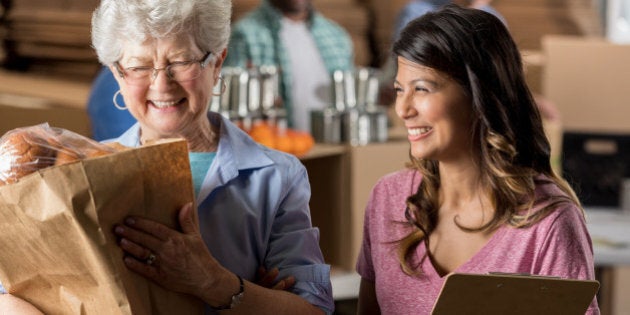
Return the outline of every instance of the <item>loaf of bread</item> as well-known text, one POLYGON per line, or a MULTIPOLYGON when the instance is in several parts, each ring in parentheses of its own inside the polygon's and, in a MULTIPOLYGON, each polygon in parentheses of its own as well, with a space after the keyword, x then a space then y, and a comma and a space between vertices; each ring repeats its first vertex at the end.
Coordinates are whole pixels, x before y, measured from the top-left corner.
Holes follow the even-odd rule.
POLYGON ((54 165, 56 151, 46 139, 35 133, 18 130, 17 131, 8 133, 3 136, 0 145, 0 180, 7 184, 15 182, 20 178, 39 169, 54 165))
POLYGON ((128 148, 118 144, 102 144, 83 136, 62 128, 51 127, 46 124, 14 129, 3 135, 0 139, 0 185, 15 183, 21 178, 40 169, 56 165, 71 163, 79 160, 111 154, 128 148))

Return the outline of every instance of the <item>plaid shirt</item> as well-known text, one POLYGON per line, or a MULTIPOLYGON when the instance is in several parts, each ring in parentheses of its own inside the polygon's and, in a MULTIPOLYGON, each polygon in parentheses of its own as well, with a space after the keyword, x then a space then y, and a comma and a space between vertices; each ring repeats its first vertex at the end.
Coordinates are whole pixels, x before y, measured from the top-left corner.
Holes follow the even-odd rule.
MULTIPOLYGON (((259 7, 237 22, 233 27, 227 56, 224 65, 230 67, 246 67, 266 65, 273 65, 278 66, 281 72, 280 79, 280 93, 289 117, 291 117, 292 102, 291 97, 291 77, 289 57, 282 41, 279 36, 281 25, 282 13, 270 5, 267 0, 263 0, 259 7)), ((352 42, 349 35, 342 27, 326 18, 312 9, 307 23, 327 70, 331 73, 335 70, 350 70, 354 68, 352 42)))

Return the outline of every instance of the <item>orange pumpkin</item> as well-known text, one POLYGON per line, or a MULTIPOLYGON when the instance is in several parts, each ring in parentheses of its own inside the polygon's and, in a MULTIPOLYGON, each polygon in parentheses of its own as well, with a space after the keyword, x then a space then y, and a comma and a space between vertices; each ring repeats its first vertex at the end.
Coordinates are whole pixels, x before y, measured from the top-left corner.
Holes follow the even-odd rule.
POLYGON ((289 153, 293 153, 294 147, 294 139, 285 131, 286 132, 276 134, 275 143, 275 149, 285 152, 289 153))
POLYGON ((290 129, 283 126, 277 126, 266 121, 255 121, 250 130, 246 132, 251 136, 253 140, 268 147, 299 156, 306 155, 314 145, 314 139, 309 133, 301 131, 290 129))
POLYGON ((293 138, 293 149, 291 153, 297 156, 302 156, 309 152, 312 147, 313 147, 314 143, 314 139, 309 133, 301 131, 293 130, 288 130, 288 134, 293 138))
POLYGON ((274 148, 275 144, 275 135, 274 128, 268 124, 264 121, 258 121, 260 122, 255 122, 249 132, 249 134, 253 140, 261 144, 270 148, 274 148))

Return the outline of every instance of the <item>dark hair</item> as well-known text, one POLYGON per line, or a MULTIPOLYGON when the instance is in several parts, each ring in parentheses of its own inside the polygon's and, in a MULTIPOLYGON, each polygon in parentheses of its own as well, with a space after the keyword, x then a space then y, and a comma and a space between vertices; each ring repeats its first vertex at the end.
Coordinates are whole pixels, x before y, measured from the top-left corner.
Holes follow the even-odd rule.
MULTIPOLYGON (((492 205, 496 210, 493 219, 482 227, 472 228, 457 225, 464 230, 478 231, 496 228, 505 223, 517 226, 529 226, 548 214, 560 202, 572 201, 579 205, 574 193, 567 183, 554 174, 550 164, 550 145, 545 135, 540 115, 533 97, 526 83, 520 53, 508 30, 498 18, 484 11, 449 5, 437 11, 426 14, 410 22, 403 30, 393 46, 394 55, 435 70, 448 76, 459 84, 469 98, 472 108, 471 140, 479 154, 478 160, 482 185, 489 188, 492 205), (551 203, 534 214, 523 215, 523 211, 531 210, 533 205, 543 201, 534 199, 535 183, 541 179, 538 175, 544 175, 545 180, 555 183, 566 195, 544 200, 551 203)), ((437 161, 417 160, 412 157, 412 162, 424 176, 417 193, 408 198, 408 217, 416 229, 399 242, 399 259, 404 270, 409 273, 414 273, 406 261, 413 248, 422 241, 426 242, 428 252, 428 236, 435 228, 439 206, 437 196, 440 185, 437 161)))

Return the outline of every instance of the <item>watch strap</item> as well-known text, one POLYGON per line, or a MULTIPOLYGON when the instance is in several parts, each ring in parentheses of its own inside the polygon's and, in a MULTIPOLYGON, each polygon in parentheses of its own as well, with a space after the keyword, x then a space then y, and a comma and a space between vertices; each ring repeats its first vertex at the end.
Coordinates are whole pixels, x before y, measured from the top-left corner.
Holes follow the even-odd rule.
POLYGON ((239 281, 239 292, 233 295, 232 294, 231 300, 229 304, 223 305, 216 307, 210 306, 210 308, 216 311, 224 310, 228 310, 232 309, 241 303, 242 299, 244 295, 244 282, 241 276, 237 275, 236 275, 239 281))

